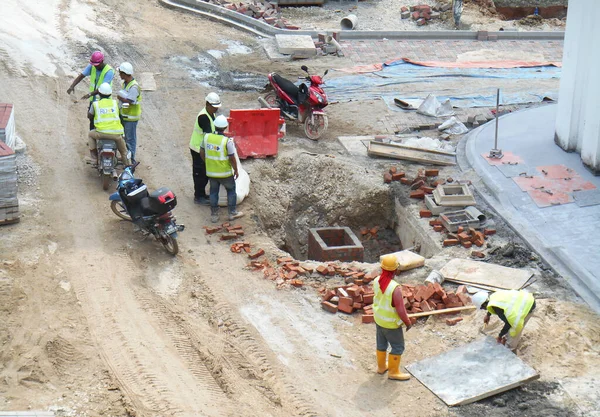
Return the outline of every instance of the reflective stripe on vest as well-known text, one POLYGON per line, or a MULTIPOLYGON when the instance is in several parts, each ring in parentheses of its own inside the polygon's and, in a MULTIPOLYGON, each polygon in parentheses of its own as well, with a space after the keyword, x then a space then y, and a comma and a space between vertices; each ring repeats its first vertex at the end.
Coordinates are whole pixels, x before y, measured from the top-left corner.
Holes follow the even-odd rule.
MULTIPOLYGON (((109 65, 105 65, 97 78, 97 71, 95 66, 92 66, 90 77, 90 84, 89 89, 90 93, 94 92, 104 81, 105 74, 109 71, 113 69, 109 65)), ((94 95, 89 98, 91 102, 95 101, 99 101, 100 99, 99 95, 94 95)), ((112 79, 110 83, 112 88, 112 79)))
POLYGON ((492 307, 497 307, 502 309, 506 318, 511 326, 509 333, 511 337, 514 337, 520 333, 523 327, 525 318, 530 311, 534 301, 534 296, 526 291, 509 290, 511 291, 498 291, 490 295, 487 310, 492 314, 496 314, 492 307))
POLYGON ((136 104, 130 103, 128 107, 121 107, 121 115, 124 121, 139 121, 141 114, 141 104, 142 100, 141 89, 139 85, 134 78, 130 83, 125 86, 125 90, 129 91, 132 86, 136 85, 138 88, 138 95, 136 99, 136 104))
POLYGON ((116 101, 111 99, 105 98, 93 103, 94 113, 94 123, 97 132, 111 134, 123 134, 124 130, 119 118, 118 105, 116 101))
POLYGON ((374 282, 373 286, 374 292, 374 300, 373 304, 374 320, 379 326, 390 329, 396 329, 400 327, 401 320, 396 309, 392 306, 393 292, 399 284, 395 281, 391 280, 386 289, 385 293, 382 293, 379 284, 379 276, 374 282))
POLYGON ((233 172, 227 153, 227 143, 229 138, 225 136, 217 134, 208 134, 205 136, 204 147, 205 153, 206 175, 213 178, 226 178, 231 176, 233 172))
POLYGON ((189 145, 190 149, 198 153, 200 152, 200 147, 204 139, 205 134, 210 133, 215 133, 214 122, 213 118, 206 110, 204 107, 199 113, 196 118, 193 132, 190 141, 189 145), (207 115, 209 119, 211 127, 211 132, 205 132, 199 127, 198 122, 198 118, 202 115, 207 115))

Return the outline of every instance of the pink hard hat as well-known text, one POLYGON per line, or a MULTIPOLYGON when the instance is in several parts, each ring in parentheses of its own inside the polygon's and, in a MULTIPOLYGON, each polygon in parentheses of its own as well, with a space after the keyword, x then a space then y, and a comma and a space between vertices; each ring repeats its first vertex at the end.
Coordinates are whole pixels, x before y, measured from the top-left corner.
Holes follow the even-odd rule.
POLYGON ((92 66, 97 66, 103 62, 104 58, 104 56, 102 52, 100 51, 95 51, 92 55, 90 60, 90 64, 94 65, 92 66))

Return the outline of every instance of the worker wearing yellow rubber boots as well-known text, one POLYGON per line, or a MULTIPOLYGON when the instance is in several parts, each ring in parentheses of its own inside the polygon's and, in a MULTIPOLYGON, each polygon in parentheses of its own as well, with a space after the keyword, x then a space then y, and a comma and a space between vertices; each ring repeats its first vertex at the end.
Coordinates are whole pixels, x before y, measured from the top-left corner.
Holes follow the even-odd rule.
POLYGON ((376 324, 377 373, 382 374, 388 371, 388 378, 394 380, 410 380, 410 375, 400 371, 401 356, 405 348, 403 331, 401 325, 402 321, 406 326, 407 332, 411 327, 411 322, 405 309, 401 287, 393 278, 399 267, 397 259, 394 255, 387 255, 382 257, 381 262, 382 274, 373 282, 374 294, 373 311, 376 324), (387 361, 387 353, 388 345, 392 347, 387 361))

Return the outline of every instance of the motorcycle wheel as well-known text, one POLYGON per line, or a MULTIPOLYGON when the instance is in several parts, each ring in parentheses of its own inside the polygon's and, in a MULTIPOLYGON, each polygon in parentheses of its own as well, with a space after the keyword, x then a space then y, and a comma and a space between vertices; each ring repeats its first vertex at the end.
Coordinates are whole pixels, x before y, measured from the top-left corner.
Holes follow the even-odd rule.
POLYGON ((112 176, 109 174, 102 174, 102 186, 103 190, 108 190, 109 187, 112 180, 112 176))
POLYGON ((279 105, 278 98, 275 92, 270 92, 264 96, 264 100, 273 108, 279 108, 279 105))
POLYGON ((131 221, 132 220, 127 211, 122 201, 113 200, 111 203, 111 208, 113 212, 114 213, 120 218, 127 221, 131 221))
POLYGON ((168 253, 175 255, 178 253, 178 244, 177 239, 173 237, 170 235, 166 234, 165 236, 160 238, 162 244, 168 253))
POLYGON ((326 115, 317 114, 319 115, 308 116, 304 122, 304 130, 305 134, 309 139, 314 140, 318 140, 327 131, 328 125, 328 119, 326 115))

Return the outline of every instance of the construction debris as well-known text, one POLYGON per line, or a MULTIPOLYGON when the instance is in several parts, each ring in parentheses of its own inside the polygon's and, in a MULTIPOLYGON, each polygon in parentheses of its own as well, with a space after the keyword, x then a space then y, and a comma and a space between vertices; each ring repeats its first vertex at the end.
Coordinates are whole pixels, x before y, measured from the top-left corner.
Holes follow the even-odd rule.
POLYGON ((404 145, 393 143, 384 143, 370 140, 367 152, 369 156, 380 156, 423 163, 437 165, 456 165, 456 154, 453 152, 449 152, 409 147, 404 145))

